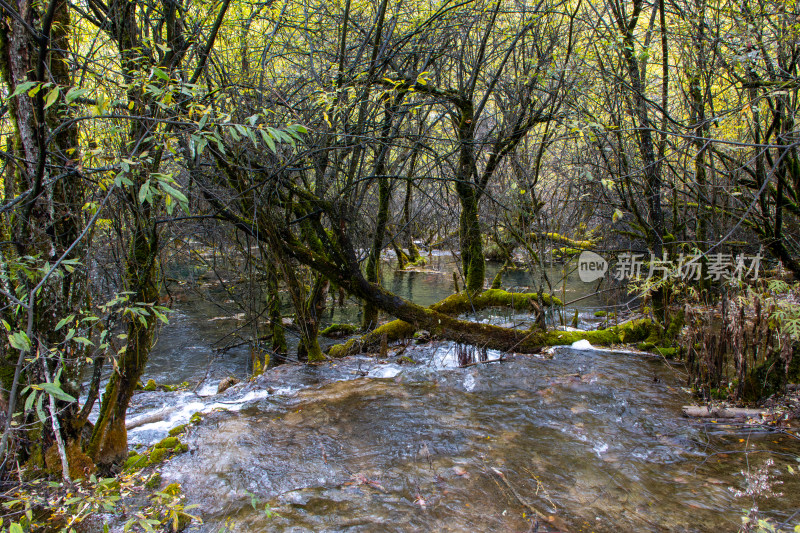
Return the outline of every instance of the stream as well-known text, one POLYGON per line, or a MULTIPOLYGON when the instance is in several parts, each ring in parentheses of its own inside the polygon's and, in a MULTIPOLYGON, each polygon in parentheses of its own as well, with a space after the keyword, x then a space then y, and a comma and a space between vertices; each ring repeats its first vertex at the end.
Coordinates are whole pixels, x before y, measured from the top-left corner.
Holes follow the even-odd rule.
MULTIPOLYGON (((360 355, 317 366, 287 364, 215 395, 217 381, 226 375, 246 376, 248 362, 244 348, 215 358, 210 346, 226 330, 222 320, 210 321, 220 310, 199 302, 189 302, 171 316, 170 324, 163 329, 146 376, 159 382, 200 384, 196 391, 140 392, 133 399, 128 419, 167 408, 166 418, 129 431, 131 445, 153 444, 197 411, 207 414, 181 438, 191 450, 164 464, 163 483, 178 482, 204 522, 199 531, 420 531, 651 531, 735 531, 753 505, 778 522, 797 523, 800 498, 799 470, 800 442, 792 437, 742 425, 683 419, 680 407, 691 401, 681 370, 645 353, 561 347, 537 356, 487 352, 488 362, 458 367, 458 345, 444 341, 391 347, 386 361, 360 355), (397 352, 416 362, 398 364, 397 352)), ((444 272, 393 273, 384 282, 387 287, 422 304, 431 304, 452 292, 452 278, 445 262, 444 272)), ((593 313, 604 304, 589 297, 578 306, 582 328, 599 321, 593 313)), ((467 317, 499 323, 524 323, 529 317, 514 314, 467 317)), ((338 308, 329 321, 355 320, 354 309, 338 308)), ((567 300, 584 295, 588 288, 567 285, 567 300)), ((530 286, 520 271, 510 284, 530 286)))

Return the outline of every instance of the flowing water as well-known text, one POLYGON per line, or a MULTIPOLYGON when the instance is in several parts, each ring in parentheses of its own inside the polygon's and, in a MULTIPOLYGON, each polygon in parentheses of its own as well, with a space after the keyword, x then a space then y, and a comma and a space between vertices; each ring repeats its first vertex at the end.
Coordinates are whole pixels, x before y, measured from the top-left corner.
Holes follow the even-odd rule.
MULTIPOLYGON (((201 531, 577 531, 735 531, 753 505, 777 521, 799 522, 800 474, 790 475, 788 467, 799 468, 800 442, 788 435, 682 418, 680 406, 690 401, 679 368, 640 353, 558 348, 549 356, 505 355, 489 351, 487 358, 504 360, 457 367, 459 347, 447 342, 393 347, 385 362, 360 355, 320 366, 284 365, 216 396, 213 378, 195 392, 139 393, 134 399, 129 418, 167 408, 166 419, 131 430, 131 443, 153 443, 197 410, 208 414, 182 438, 191 450, 164 464, 164 483, 177 481, 204 521, 201 531), (398 364, 400 351, 417 364, 398 364), (764 477, 755 475, 771 460, 764 477), (749 489, 758 496, 736 495, 749 489)), ((174 316, 162 333, 150 374, 168 382, 205 379, 211 358, 215 374, 246 372, 241 353, 231 352, 221 360, 212 358, 209 346, 224 330, 219 321, 208 321, 211 310, 197 306, 174 316)), ((426 305, 450 293, 452 278, 449 274, 415 273, 385 280, 387 287, 426 305)), ((583 301, 582 318, 588 323, 600 301, 583 301)), ((529 316, 476 317, 501 322, 524 322, 529 316)))
MULTIPOLYGON (((221 353, 214 349, 236 343, 236 333, 242 333, 246 338, 249 331, 243 320, 242 309, 236 307, 224 292, 206 290, 207 299, 191 296, 178 303, 170 317, 170 323, 161 330, 147 366, 143 380, 153 379, 160 384, 175 384, 187 381, 193 386, 202 381, 209 391, 221 378, 230 375, 245 379, 251 369, 248 349, 244 344, 221 353)), ((425 306, 438 302, 453 293, 452 272, 459 268, 449 254, 436 254, 428 257, 430 264, 423 271, 396 271, 392 264, 385 264, 381 274, 383 286, 406 299, 425 306)), ((582 283, 574 271, 557 266, 546 270, 555 295, 567 302, 580 299, 576 304, 567 306, 563 313, 564 324, 571 324, 575 309, 579 312, 580 328, 595 327, 601 321, 593 315, 598 310, 615 309, 594 295, 595 285, 582 283)), ((356 301, 347 301, 343 307, 330 305, 321 320, 322 327, 335 323, 360 324, 360 309, 356 301)), ((503 288, 517 292, 538 290, 539 277, 522 270, 509 270, 503 277, 503 288)), ((506 325, 529 319, 529 316, 512 313, 499 314, 496 310, 483 312, 465 318, 476 320, 487 320, 506 325)), ((487 268, 487 280, 492 280, 499 268, 498 264, 488 263, 487 268)), ((296 348, 298 337, 289 329, 287 333, 291 353, 296 348)), ((336 341, 320 338, 323 349, 336 341)), ((552 322, 560 322, 562 318, 561 314, 549 317, 552 322)), ((284 314, 294 313, 287 300, 284 314)))

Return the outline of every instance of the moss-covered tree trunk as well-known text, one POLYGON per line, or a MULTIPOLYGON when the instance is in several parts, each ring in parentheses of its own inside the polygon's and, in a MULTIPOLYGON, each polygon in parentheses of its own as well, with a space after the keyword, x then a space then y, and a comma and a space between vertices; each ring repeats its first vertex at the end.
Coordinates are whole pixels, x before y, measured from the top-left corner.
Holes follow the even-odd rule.
POLYGON ((461 207, 461 212, 459 218, 459 240, 464 282, 467 290, 474 292, 482 290, 485 276, 485 261, 478 212, 478 195, 472 178, 475 162, 473 143, 474 132, 472 104, 463 102, 461 109, 461 120, 458 131, 460 147, 458 168, 455 187, 461 207))
MULTIPOLYGON (((84 228, 83 211, 87 190, 75 163, 79 156, 77 123, 69 123, 69 112, 59 99, 45 105, 45 96, 58 89, 63 95, 72 84, 68 61, 69 54, 70 9, 66 0, 57 0, 43 5, 28 1, 13 2, 14 15, 9 11, 0 23, 0 78, 7 95, 12 95, 21 85, 35 83, 38 90, 33 97, 26 89, 4 101, 12 127, 6 139, 2 166, 3 208, 0 219, 0 271, 3 275, 2 289, 11 294, 28 295, 39 278, 28 278, 19 266, 23 264, 32 272, 41 267, 46 271, 59 260, 81 260, 86 248, 80 237, 84 228)), ((9 301, 0 311, 0 316, 16 331, 25 331, 39 350, 46 368, 34 363, 17 369, 19 352, 4 343, 0 346, 0 375, 3 391, 0 395, 9 409, 0 454, 4 454, 13 430, 10 424, 15 413, 20 387, 59 373, 63 390, 76 397, 78 378, 84 359, 82 346, 70 345, 68 349, 57 352, 52 348, 63 342, 66 329, 57 331, 55 327, 59 320, 83 310, 86 303, 86 267, 78 266, 67 273, 63 268, 51 273, 31 299, 21 297, 29 307, 25 310, 9 301)), ((40 425, 20 425, 39 433, 29 444, 46 449, 56 437, 50 427, 58 426, 66 442, 77 438, 80 431, 77 404, 56 401, 53 411, 58 413, 59 423, 40 425)))
MULTIPOLYGON (((124 351, 118 358, 116 371, 112 374, 103 396, 98 419, 94 427, 87 453, 97 464, 106 466, 119 463, 127 457, 127 432, 125 427, 126 413, 131 398, 141 377, 150 353, 158 319, 146 310, 130 319, 127 330, 127 343, 124 351)), ((154 223, 145 212, 136 218, 136 226, 131 242, 127 270, 127 281, 132 293, 130 301, 135 304, 157 304, 159 295, 158 276, 158 234, 154 223)))

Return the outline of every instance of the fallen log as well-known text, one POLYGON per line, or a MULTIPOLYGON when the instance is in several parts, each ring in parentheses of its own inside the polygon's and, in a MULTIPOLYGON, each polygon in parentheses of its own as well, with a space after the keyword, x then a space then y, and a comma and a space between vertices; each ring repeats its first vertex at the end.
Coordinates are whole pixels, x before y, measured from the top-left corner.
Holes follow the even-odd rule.
MULTIPOLYGON (((518 310, 529 309, 537 313, 541 312, 538 305, 539 295, 535 293, 513 293, 498 289, 489 289, 480 293, 470 294, 465 291, 452 295, 428 308, 416 307, 424 312, 418 314, 416 318, 427 318, 432 322, 435 318, 436 324, 416 322, 445 338, 466 344, 471 344, 504 351, 516 351, 526 353, 534 353, 540 350, 543 342, 539 331, 524 331, 452 319, 452 315, 493 307, 512 307, 518 310)), ((342 357, 368 351, 377 347, 384 336, 389 343, 411 338, 420 327, 398 318, 381 326, 359 338, 351 339, 345 343, 332 346, 327 354, 332 357, 342 357)), ((544 294, 541 298, 545 306, 561 304, 560 299, 544 294)))
POLYGON ((145 414, 130 420, 127 420, 125 426, 127 431, 150 423, 159 422, 164 420, 177 410, 178 406, 170 406, 151 413, 145 414))
POLYGON ((706 406, 698 406, 688 405, 682 407, 684 416, 696 418, 723 418, 727 419, 740 418, 759 418, 763 415, 767 415, 771 414, 770 410, 766 409, 738 408, 728 408, 722 407, 714 408, 710 408, 706 406))

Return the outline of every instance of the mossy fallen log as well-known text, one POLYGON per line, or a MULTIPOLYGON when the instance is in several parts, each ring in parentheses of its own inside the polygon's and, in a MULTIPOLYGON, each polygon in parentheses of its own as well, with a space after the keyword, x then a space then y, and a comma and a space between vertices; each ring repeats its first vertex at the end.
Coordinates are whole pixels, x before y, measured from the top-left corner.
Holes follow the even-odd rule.
POLYGON ((411 324, 399 319, 387 323, 360 337, 351 339, 344 343, 332 346, 329 350, 328 355, 337 358, 356 354, 377 347, 381 342, 384 335, 386 336, 386 341, 390 343, 410 338, 414 335, 416 329, 411 324))
MULTIPOLYGON (((585 331, 569 331, 553 330, 549 331, 531 330, 524 331, 499 328, 511 332, 519 332, 525 339, 515 351, 527 353, 525 349, 531 346, 551 346, 570 345, 579 340, 588 340, 592 345, 603 346, 637 343, 659 338, 661 328, 648 319, 637 319, 601 330, 585 331)), ((413 326, 401 320, 394 320, 361 337, 350 339, 345 343, 332 346, 327 354, 333 357, 342 357, 359 353, 377 348, 385 334, 388 342, 396 342, 412 338, 416 330, 413 326)), ((459 340, 450 336, 444 336, 450 340, 459 340)), ((468 323, 477 326, 487 326, 483 324, 468 323)), ((483 345, 479 342, 470 344, 483 345)))
POLYGON ((581 250, 589 249, 593 247, 597 244, 596 241, 588 240, 581 240, 573 239, 557 233, 551 232, 543 233, 531 235, 534 239, 538 238, 547 240, 554 243, 563 244, 570 248, 581 250))
POLYGON ((649 319, 637 319, 604 329, 585 331, 569 331, 553 330, 545 332, 538 332, 540 342, 547 346, 570 345, 579 340, 588 340, 592 345, 605 346, 616 344, 626 344, 642 342, 659 338, 661 329, 649 319))
MULTIPOLYGON (((509 351, 532 353, 540 350, 542 345, 536 340, 537 332, 525 331, 451 319, 453 324, 446 320, 435 327, 433 333, 449 340, 509 351)), ((521 310, 533 310, 538 312, 539 295, 535 293, 513 293, 499 289, 490 289, 481 293, 471 295, 464 291, 450 296, 428 308, 429 312, 440 313, 444 315, 454 315, 492 307, 506 307, 521 310)), ((412 338, 418 328, 405 321, 399 319, 387 323, 364 335, 333 346, 327 351, 330 357, 342 357, 368 351, 378 347, 384 334, 389 343, 412 338)), ((542 300, 546 306, 561 305, 560 299, 547 295, 542 295, 542 300)))
MULTIPOLYGON (((539 295, 535 293, 518 293, 510 292, 500 289, 489 289, 476 295, 471 295, 465 291, 452 295, 431 306, 432 310, 448 314, 458 314, 471 312, 493 307, 500 307, 513 308, 517 310, 538 310, 539 295)), ((542 294, 542 301, 545 306, 561 306, 562 302, 557 298, 547 294, 542 294)))
POLYGON ((358 326, 350 324, 340 324, 336 323, 329 326, 320 331, 320 335, 325 337, 332 338, 337 338, 345 336, 354 334, 359 330, 358 326))

